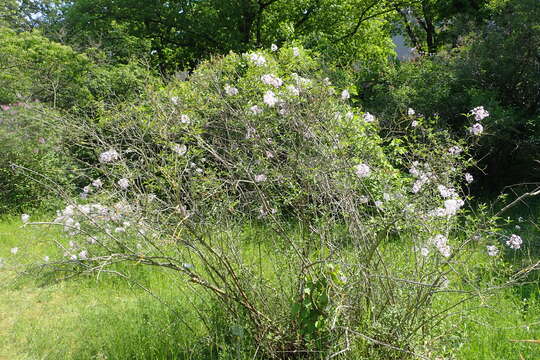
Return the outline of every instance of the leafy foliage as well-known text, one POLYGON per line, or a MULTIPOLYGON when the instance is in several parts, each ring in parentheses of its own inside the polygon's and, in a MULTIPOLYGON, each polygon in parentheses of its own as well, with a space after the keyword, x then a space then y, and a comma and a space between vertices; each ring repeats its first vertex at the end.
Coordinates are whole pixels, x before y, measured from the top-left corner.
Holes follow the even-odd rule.
POLYGON ((36 103, 18 103, 10 106, 4 106, 0 113, 0 214, 7 213, 17 213, 30 210, 35 208, 48 209, 54 208, 58 203, 58 198, 54 193, 60 186, 70 193, 69 181, 71 177, 67 170, 71 161, 62 151, 61 137, 58 128, 60 124, 58 113, 36 103))

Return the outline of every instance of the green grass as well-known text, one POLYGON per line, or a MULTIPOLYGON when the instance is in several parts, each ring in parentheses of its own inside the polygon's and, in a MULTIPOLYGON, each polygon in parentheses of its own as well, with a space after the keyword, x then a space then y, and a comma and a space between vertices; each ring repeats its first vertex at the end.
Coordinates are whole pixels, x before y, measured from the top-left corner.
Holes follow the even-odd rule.
MULTIPOLYGON (((212 341, 218 333, 224 336, 231 330, 219 324, 222 309, 197 289, 190 288, 176 273, 161 269, 123 265, 123 270, 161 298, 164 304, 138 287, 110 274, 80 277, 64 282, 50 282, 51 278, 35 272, 25 275, 22 271, 27 270, 29 265, 57 252, 53 240, 60 238, 56 229, 32 227, 21 228, 19 219, 7 219, 0 223, 0 257, 5 259, 6 265, 0 271, 0 359, 236 359, 234 346, 224 341, 218 344, 212 341), (197 317, 195 306, 206 312, 215 312, 216 323, 204 325, 197 317), (12 258, 25 265, 14 268, 10 266, 12 258), (16 246, 20 249, 16 256, 10 255, 10 249, 16 246)), ((525 288, 507 289, 469 301, 453 309, 453 315, 446 319, 438 335, 443 339, 440 353, 448 359, 540 359, 540 344, 516 343, 509 340, 540 339, 540 302, 537 298, 538 287, 534 284, 525 288)), ((448 294, 437 298, 433 306, 439 310, 456 300, 458 295, 448 294)), ((473 255, 470 261, 481 269, 490 269, 486 255, 473 255)), ((244 229, 245 240, 265 238, 265 231, 258 229, 244 229)), ((247 257, 260 251, 258 241, 246 241, 244 252, 247 257)), ((393 241, 389 246, 397 254, 404 254, 403 245, 393 241)), ((406 266, 406 255, 396 255, 394 266, 406 266)), ((533 230, 527 229, 529 236, 539 236, 533 230)), ((275 258, 271 261, 287 261, 275 258)))
POLYGON ((16 272, 26 268, 12 269, 9 265, 12 247, 18 246, 17 260, 29 264, 57 251, 51 242, 59 235, 56 231, 39 228, 20 228, 20 223, 8 221, 0 224, 0 255, 8 263, 0 272, 1 293, 0 302, 0 359, 175 359, 208 358, 212 349, 211 344, 204 344, 206 332, 194 317, 190 302, 194 299, 192 291, 176 274, 158 269, 124 269, 160 297, 167 305, 160 302, 143 290, 112 275, 102 274, 98 277, 80 277, 64 282, 51 283, 38 274, 28 275, 16 272))

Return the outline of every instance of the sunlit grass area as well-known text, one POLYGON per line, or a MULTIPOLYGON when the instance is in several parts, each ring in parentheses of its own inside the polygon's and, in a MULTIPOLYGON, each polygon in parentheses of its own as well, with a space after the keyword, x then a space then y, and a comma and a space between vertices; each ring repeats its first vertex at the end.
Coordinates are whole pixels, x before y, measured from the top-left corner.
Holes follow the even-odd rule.
MULTIPOLYGON (((221 326, 220 318, 224 315, 219 305, 211 302, 202 289, 190 286, 183 277, 166 269, 142 267, 125 264, 115 269, 130 277, 132 282, 106 271, 94 276, 78 276, 61 282, 62 274, 51 274, 45 268, 33 266, 43 262, 43 257, 59 251, 53 241, 61 237, 57 229, 42 227, 22 227, 20 220, 9 218, 0 223, 0 253, 5 265, 0 271, 1 290, 0 305, 0 359, 247 359, 253 357, 232 334, 234 330, 221 326), (203 324, 195 311, 215 312, 215 323, 203 324), (209 339, 211 332, 220 334, 223 341, 219 344, 209 339), (14 268, 10 265, 13 256, 21 263, 14 268), (20 248, 15 256, 10 251, 15 247, 20 248)), ((436 354, 451 359, 531 359, 540 357, 540 344, 514 341, 540 339, 540 303, 537 298, 538 288, 535 282, 524 287, 506 288, 476 297, 453 308, 435 333, 444 338, 436 354)), ((261 250, 254 240, 265 234, 263 229, 243 229, 246 240, 246 256, 261 250)), ((436 297, 432 305, 435 310, 451 306, 464 297, 460 293, 448 292, 436 297)), ((491 259, 480 252, 470 258, 481 269, 489 269, 491 259)), ((388 245, 388 253, 402 254, 409 245, 394 242, 388 245)), ((407 268, 407 256, 395 256, 393 266, 407 268)), ((451 278, 450 290, 457 290, 464 285, 451 278)), ((498 282, 491 274, 490 281, 498 282)))

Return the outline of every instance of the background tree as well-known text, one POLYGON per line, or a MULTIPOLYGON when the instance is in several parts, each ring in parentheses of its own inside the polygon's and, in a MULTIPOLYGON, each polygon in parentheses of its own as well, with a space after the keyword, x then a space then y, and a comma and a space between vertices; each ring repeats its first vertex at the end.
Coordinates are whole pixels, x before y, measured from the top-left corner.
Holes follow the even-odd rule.
POLYGON ((72 41, 83 43, 98 43, 116 59, 123 62, 132 55, 149 55, 162 71, 192 66, 212 54, 222 54, 232 51, 242 52, 259 47, 268 47, 273 43, 281 44, 285 41, 306 41, 314 47, 319 48, 316 44, 323 44, 326 51, 331 43, 334 48, 353 52, 361 39, 372 41, 373 37, 366 36, 368 29, 377 33, 384 24, 384 16, 392 11, 391 3, 372 0, 350 0, 337 2, 328 0, 236 0, 224 2, 219 0, 199 1, 184 0, 143 2, 132 0, 111 1, 107 0, 92 1, 86 0, 77 0, 65 7, 65 23, 69 29, 72 41))

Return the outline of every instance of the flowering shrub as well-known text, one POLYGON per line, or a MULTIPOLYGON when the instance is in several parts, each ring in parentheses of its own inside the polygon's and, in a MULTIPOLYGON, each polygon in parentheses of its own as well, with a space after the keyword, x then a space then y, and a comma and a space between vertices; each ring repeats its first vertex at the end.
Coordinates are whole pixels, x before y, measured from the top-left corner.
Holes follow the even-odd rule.
MULTIPOLYGON (((399 358, 421 351, 422 334, 433 328, 444 313, 434 312, 429 305, 432 299, 452 284, 450 277, 463 266, 461 260, 470 243, 481 242, 485 256, 496 256, 499 248, 491 242, 505 240, 478 236, 494 229, 493 218, 479 217, 469 228, 456 220, 459 213, 465 213, 467 184, 475 180, 464 172, 473 164, 466 155, 476 133, 455 142, 444 132, 432 130, 428 120, 409 108, 407 121, 413 122, 406 134, 381 139, 376 116, 350 107, 348 92, 335 88, 317 69, 317 62, 298 47, 217 58, 200 66, 186 82, 177 82, 160 92, 148 92, 140 102, 109 113, 105 127, 72 123, 74 140, 95 151, 94 171, 80 191, 81 197, 60 211, 51 224, 63 227, 66 237, 59 254, 51 260, 51 266, 86 272, 100 271, 121 262, 170 268, 211 294, 227 310, 230 327, 247 331, 251 347, 265 358, 290 358, 302 354, 327 354, 330 358, 356 349, 365 357, 399 358), (269 228, 275 238, 243 240, 241 229, 247 224, 269 228), (391 240, 397 237, 412 244, 409 252, 397 254, 392 251, 391 240), (253 260, 253 241, 265 248, 253 260), (404 258, 398 267, 395 256, 404 258)), ((520 248, 521 238, 512 235, 507 244, 513 249, 520 248)), ((205 311, 197 312, 207 322, 205 311)))

